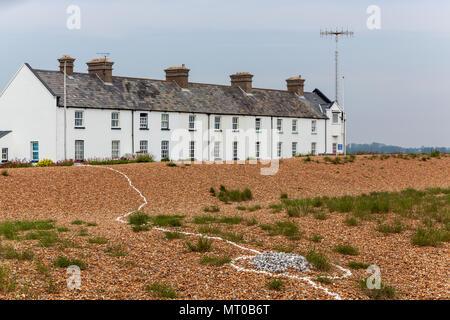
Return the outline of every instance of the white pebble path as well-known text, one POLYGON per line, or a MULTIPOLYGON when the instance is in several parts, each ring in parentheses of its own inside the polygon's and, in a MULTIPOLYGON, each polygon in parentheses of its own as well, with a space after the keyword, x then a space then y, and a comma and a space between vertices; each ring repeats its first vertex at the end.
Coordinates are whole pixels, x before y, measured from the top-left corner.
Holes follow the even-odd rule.
MULTIPOLYGON (((238 257, 232 260, 230 264, 233 268, 240 272, 246 272, 257 273, 267 275, 274 277, 284 277, 304 281, 311 285, 314 289, 320 289, 337 300, 342 300, 341 296, 337 293, 329 291, 328 288, 323 287, 311 280, 311 277, 305 276, 302 277, 297 275, 288 273, 286 272, 277 274, 265 271, 245 268, 236 265, 236 261, 252 259, 255 256, 247 256, 238 257)), ((262 253, 260 251, 245 247, 231 241, 218 237, 181 231, 177 231, 181 234, 192 236, 207 238, 208 239, 222 241, 243 250, 257 254, 257 255, 262 253)), ((128 182, 130 187, 142 197, 143 203, 138 207, 138 211, 148 204, 148 201, 141 191, 134 186, 131 180, 125 173, 109 167, 86 165, 80 165, 82 166, 107 169, 122 175, 128 182)), ((351 271, 338 265, 333 265, 344 273, 342 276, 333 276, 327 278, 334 280, 346 278, 352 275, 351 271)), ((136 211, 131 211, 116 218, 115 220, 121 223, 127 223, 129 222, 122 220, 136 211)), ((171 232, 171 230, 157 227, 151 229, 163 232, 171 232)))

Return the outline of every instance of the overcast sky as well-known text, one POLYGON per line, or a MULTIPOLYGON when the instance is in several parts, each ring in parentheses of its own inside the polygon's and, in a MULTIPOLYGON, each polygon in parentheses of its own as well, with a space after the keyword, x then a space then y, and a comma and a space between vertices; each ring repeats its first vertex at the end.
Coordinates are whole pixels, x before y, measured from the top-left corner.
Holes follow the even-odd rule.
POLYGON ((0 87, 4 87, 23 63, 28 62, 35 68, 57 70, 57 58, 66 53, 77 59, 75 69, 79 72, 87 72, 86 62, 101 52, 111 52, 110 59, 114 61, 114 75, 156 78, 164 78, 163 69, 171 65, 186 64, 191 70, 190 81, 229 84, 229 75, 238 71, 248 71, 255 75, 254 87, 285 89, 287 77, 302 74, 308 92, 317 87, 334 100, 334 40, 319 37, 319 29, 342 27, 355 31, 355 37, 341 40, 341 74, 345 76, 344 104, 348 117, 348 142, 366 143, 377 142, 407 146, 450 146, 450 10, 450 1, 380 1, 342 0, 338 1, 268 0, 158 0, 127 1, 123 0, 55 1, 17 1, 1 0, 0 5, 0 87), (69 30, 65 24, 69 16, 66 12, 68 5, 77 5, 81 10, 81 29, 69 30), (366 24, 369 14, 365 11, 369 5, 377 5, 381 10, 381 30, 369 30, 366 24))

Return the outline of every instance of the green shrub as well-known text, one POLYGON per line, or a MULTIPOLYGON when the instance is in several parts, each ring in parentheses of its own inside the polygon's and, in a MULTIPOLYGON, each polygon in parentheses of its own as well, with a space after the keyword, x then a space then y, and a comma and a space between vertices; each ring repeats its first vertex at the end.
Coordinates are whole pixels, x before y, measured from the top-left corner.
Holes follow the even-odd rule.
POLYGON ((196 245, 191 244, 189 241, 186 241, 186 245, 190 251, 195 252, 206 252, 210 250, 212 246, 212 241, 206 238, 200 237, 199 237, 196 245))
POLYGON ((281 279, 274 279, 267 283, 268 288, 272 290, 281 291, 283 288, 283 284, 281 279))
POLYGON ((169 167, 177 167, 177 164, 173 162, 168 162, 166 165, 169 167))
POLYGON ((223 265, 231 262, 231 258, 229 256, 215 257, 207 256, 205 256, 201 258, 200 263, 204 265, 206 264, 211 265, 217 266, 221 266, 223 265))
POLYGON ((450 233, 447 231, 434 228, 426 228, 428 229, 419 228, 416 232, 412 237, 412 244, 420 246, 437 246, 441 244, 441 242, 448 242, 450 239, 450 233))
POLYGON ((74 265, 78 266, 81 270, 85 270, 86 269, 86 265, 82 260, 76 259, 71 259, 63 256, 59 256, 58 258, 54 260, 54 265, 55 267, 66 268, 70 266, 74 265))
POLYGON ((163 298, 176 299, 177 295, 174 289, 169 286, 159 283, 154 283, 150 285, 145 286, 147 291, 152 291, 156 293, 158 297, 163 298))
POLYGON ((9 176, 9 175, 8 171, 4 169, 4 170, 1 171, 1 175, 4 176, 9 176))
POLYGON ((177 227, 182 226, 182 222, 184 218, 184 216, 178 215, 158 215, 151 218, 153 225, 160 226, 168 226, 177 227))
POLYGON ((179 232, 165 232, 165 235, 168 240, 179 239, 183 237, 183 235, 179 232))
POLYGON ((288 194, 287 193, 283 193, 280 195, 280 199, 288 199, 288 194))
POLYGON ((327 257, 323 254, 319 252, 314 248, 307 253, 306 258, 310 264, 311 263, 317 270, 324 271, 328 271, 331 269, 331 265, 327 257))
POLYGON ((346 265, 349 267, 353 269, 366 269, 371 265, 363 263, 359 262, 350 262, 346 265))
POLYGON ((342 244, 334 247, 333 251, 346 255, 358 255, 359 253, 359 251, 355 248, 348 244, 342 244))
POLYGON ((231 201, 232 202, 238 202, 247 201, 252 199, 252 194, 251 190, 247 188, 242 191, 242 192, 238 190, 227 190, 224 186, 220 186, 220 191, 218 197, 220 201, 227 203, 231 201))
POLYGON ((215 196, 214 197, 216 196, 216 192, 214 188, 212 186, 209 191, 211 196, 215 196))

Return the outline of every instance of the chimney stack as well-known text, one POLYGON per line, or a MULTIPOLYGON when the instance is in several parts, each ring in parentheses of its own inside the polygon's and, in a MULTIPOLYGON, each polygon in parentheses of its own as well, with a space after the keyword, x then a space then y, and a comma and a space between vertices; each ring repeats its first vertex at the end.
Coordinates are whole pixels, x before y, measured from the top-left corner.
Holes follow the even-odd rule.
POLYGON ((71 55, 65 55, 58 59, 58 60, 60 64, 60 72, 64 73, 64 65, 66 65, 66 74, 69 75, 73 75, 74 65, 74 64, 75 59, 69 56, 71 55))
POLYGON ((87 61, 88 69, 88 73, 91 74, 96 74, 106 83, 112 83, 112 65, 115 63, 105 58, 95 58, 88 62, 87 61))
POLYGON ((174 81, 182 88, 188 88, 189 78, 189 73, 190 69, 186 68, 184 64, 181 66, 173 66, 166 69, 165 68, 166 77, 166 81, 174 81))
POLYGON ((234 88, 238 88, 238 87, 245 91, 246 93, 250 93, 252 90, 252 81, 253 75, 248 72, 238 72, 238 73, 231 75, 230 74, 231 82, 231 87, 234 88))
POLYGON ((302 76, 295 76, 286 80, 287 84, 287 88, 289 92, 293 92, 298 94, 299 96, 303 96, 304 94, 304 84, 305 80, 300 77, 302 76))

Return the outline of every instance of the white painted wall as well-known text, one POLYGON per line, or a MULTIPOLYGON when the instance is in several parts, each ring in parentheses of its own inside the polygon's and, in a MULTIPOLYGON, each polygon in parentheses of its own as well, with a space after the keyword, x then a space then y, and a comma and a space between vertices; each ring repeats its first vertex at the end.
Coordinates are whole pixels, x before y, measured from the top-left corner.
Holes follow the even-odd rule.
MULTIPOLYGON (((333 112, 338 112, 342 113, 342 111, 338 104, 334 103, 327 111, 327 116, 329 119, 327 122, 327 153, 332 155, 333 151, 333 143, 336 143, 336 145, 342 144, 343 146, 344 142, 343 136, 344 124, 342 120, 340 115, 339 120, 337 124, 333 123, 332 116, 333 112)), ((337 154, 344 154, 344 145, 341 151, 337 149, 337 154)))
POLYGON ((1 145, 9 149, 10 159, 31 160, 31 148, 30 141, 39 141, 39 159, 43 158, 56 159, 56 99, 36 77, 30 69, 25 65, 23 65, 5 89, 0 97, 0 130, 10 130, 14 131, 0 140, 1 145))

